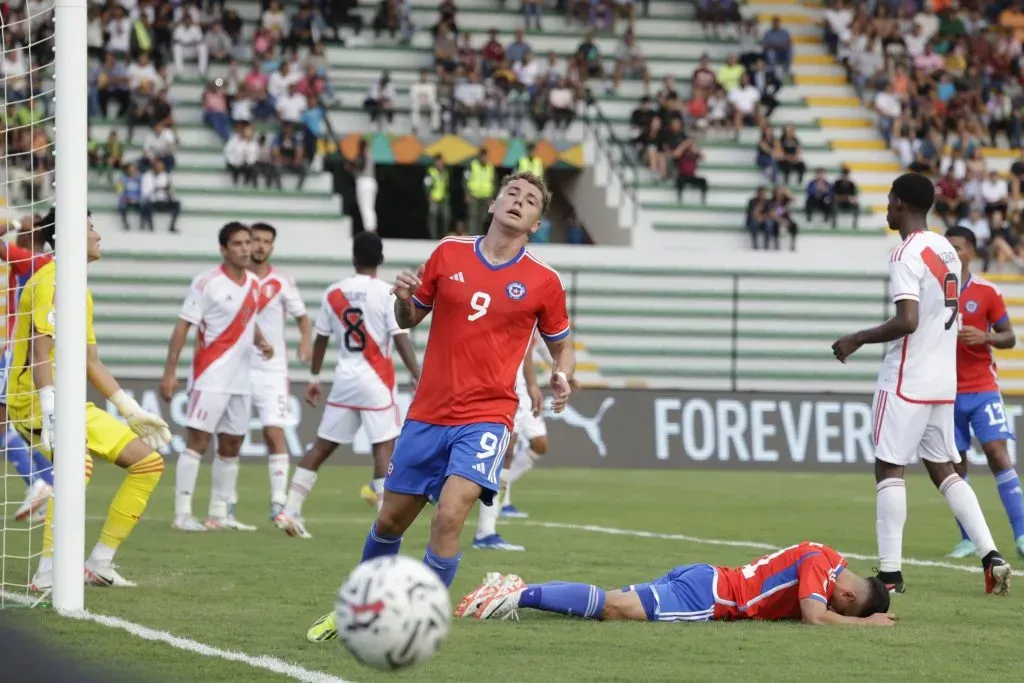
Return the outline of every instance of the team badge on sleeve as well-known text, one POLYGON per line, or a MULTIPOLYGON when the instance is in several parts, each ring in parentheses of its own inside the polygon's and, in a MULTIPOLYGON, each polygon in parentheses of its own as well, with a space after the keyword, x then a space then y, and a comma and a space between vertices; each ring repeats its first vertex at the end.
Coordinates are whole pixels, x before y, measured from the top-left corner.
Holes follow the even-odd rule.
POLYGON ((506 294, 512 301, 519 301, 523 299, 527 293, 526 286, 521 282, 517 281, 513 281, 506 286, 506 294))

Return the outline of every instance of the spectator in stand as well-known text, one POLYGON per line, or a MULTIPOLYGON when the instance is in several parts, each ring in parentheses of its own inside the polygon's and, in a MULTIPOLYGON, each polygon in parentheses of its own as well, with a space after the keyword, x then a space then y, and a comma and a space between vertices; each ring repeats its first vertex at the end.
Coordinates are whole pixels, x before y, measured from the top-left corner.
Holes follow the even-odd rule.
POLYGON ((792 57, 792 40, 788 30, 782 27, 780 17, 774 16, 771 22, 771 28, 762 36, 761 44, 766 60, 773 69, 780 70, 784 76, 788 76, 792 57))
MULTIPOLYGON (((244 96, 252 102, 252 117, 260 119, 270 118, 274 113, 274 101, 268 92, 269 78, 263 71, 259 60, 253 58, 250 69, 244 79, 244 96)), ((233 115, 234 120, 239 120, 238 115, 233 115)), ((240 97, 242 92, 240 87, 240 97)))
POLYGON ((992 216, 990 223, 992 236, 989 246, 989 254, 996 264, 995 271, 1000 272, 1004 271, 1008 263, 1013 263, 1019 271, 1024 271, 1024 261, 1021 257, 1020 219, 1019 214, 1011 216, 1009 220, 1004 219, 1002 214, 997 213, 992 216))
POLYGON ((526 42, 523 29, 520 28, 516 30, 513 42, 506 47, 504 57, 509 63, 514 65, 519 62, 523 61, 526 55, 532 52, 531 46, 526 42))
POLYGON ((437 92, 437 86, 431 79, 431 72, 427 69, 421 69, 419 76, 419 81, 410 87, 411 125, 413 134, 417 136, 420 129, 421 116, 425 115, 429 116, 430 130, 437 132, 441 130, 441 114, 437 92))
POLYGON ((788 186, 791 174, 795 173, 797 177, 797 184, 802 186, 807 166, 803 160, 803 153, 802 146, 793 126, 784 126, 779 142, 781 153, 779 160, 779 169, 782 175, 783 183, 788 186))
MULTIPOLYGON (((700 57, 697 68, 691 73, 691 91, 695 97, 708 97, 713 90, 719 85, 714 71, 710 65, 710 59, 706 53, 700 57)), ((666 87, 674 91, 674 85, 670 85, 668 80, 673 77, 669 76, 665 80, 666 87)))
POLYGON ((300 116, 300 122, 304 130, 304 138, 306 158, 312 160, 317 156, 319 141, 326 138, 326 111, 320 101, 314 96, 307 96, 305 108, 300 116))
POLYGON ((296 190, 302 190, 308 171, 308 160, 305 155, 305 148, 304 137, 290 122, 284 122, 274 144, 274 165, 281 170, 296 174, 298 178, 296 190))
MULTIPOLYGON (((650 144, 649 136, 652 120, 657 114, 651 107, 651 98, 647 94, 640 98, 638 106, 631 112, 629 124, 631 140, 638 155, 642 157, 648 144, 650 144)), ((1024 166, 1024 160, 1021 165, 1024 166)))
POLYGON ((887 146, 891 145, 893 122, 901 116, 903 108, 902 102, 896 94, 893 84, 889 84, 884 90, 877 93, 874 99, 874 108, 878 118, 878 128, 887 146))
POLYGON ((805 216, 808 223, 812 223, 815 213, 821 213, 825 221, 830 221, 834 226, 834 210, 835 198, 833 185, 827 180, 825 168, 817 168, 815 177, 807 184, 805 198, 805 216))
POLYGON ((768 70, 766 63, 763 59, 757 59, 750 74, 751 83, 761 94, 760 104, 765 118, 770 118, 772 114, 779 104, 776 95, 783 85, 772 71, 768 70))
POLYGON ((203 107, 203 121, 215 131, 222 140, 226 142, 232 133, 231 119, 228 113, 228 100, 223 88, 223 79, 207 82, 203 95, 202 103, 203 107))
POLYGON ((159 161, 167 171, 172 171, 175 164, 174 152, 177 141, 173 130, 162 121, 156 121, 143 144, 143 157, 140 163, 140 167, 145 170, 159 161))
POLYGON ((200 75, 205 76, 208 68, 209 54, 202 28, 194 22, 190 13, 184 13, 183 22, 174 29, 172 50, 174 59, 175 68, 178 74, 184 73, 184 67, 185 59, 196 60, 200 75))
POLYGON ((374 32, 374 37, 379 38, 382 32, 387 31, 392 38, 395 38, 401 26, 402 21, 401 10, 398 0, 380 0, 377 10, 372 20, 371 25, 374 32))
POLYGON ((959 181, 965 180, 967 176, 967 162, 963 157, 961 149, 956 146, 952 146, 942 157, 940 161, 940 173, 944 175, 948 172, 952 172, 953 176, 959 181))
POLYGON ((541 22, 543 2, 540 0, 523 0, 522 5, 522 9, 524 20, 524 26, 528 31, 533 23, 535 31, 543 31, 541 22))
POLYGON ((685 132, 682 119, 678 116, 666 117, 667 127, 663 128, 658 138, 659 151, 662 158, 658 166, 661 172, 660 176, 662 180, 668 180, 671 176, 671 172, 675 170, 677 160, 685 148, 692 144, 685 132))
MULTIPOLYGON (((303 119, 303 114, 307 109, 309 100, 297 91, 297 84, 293 83, 288 87, 288 93, 284 96, 277 99, 276 104, 276 111, 280 120, 284 122, 295 124, 300 124, 303 119)), ((314 106, 317 99, 313 98, 314 106)))
POLYGON ((758 30, 758 21, 756 17, 741 20, 739 24, 739 47, 740 63, 749 70, 758 58, 764 58, 764 52, 761 46, 761 42, 758 30))
POLYGON ((495 78, 487 78, 484 84, 485 95, 484 106, 487 130, 492 134, 500 137, 505 135, 507 112, 507 94, 506 89, 496 82, 495 78))
POLYGON ((257 186, 254 174, 259 155, 259 145, 255 138, 255 132, 251 123, 238 124, 235 131, 225 145, 224 152, 226 166, 231 175, 233 186, 237 187, 240 181, 245 185, 257 186))
POLYGON ((376 233, 378 225, 376 206, 378 186, 375 174, 375 163, 365 138, 360 138, 357 153, 352 162, 352 172, 355 177, 355 184, 357 203, 364 231, 376 233))
POLYGON ((575 118, 576 106, 574 90, 569 83, 568 79, 564 78, 559 84, 548 91, 548 98, 551 116, 556 131, 564 135, 575 118))
POLYGON ((464 129, 471 118, 476 121, 477 133, 486 123, 484 116, 485 92, 484 87, 476 73, 469 74, 468 79, 464 73, 459 73, 454 91, 456 130, 460 131, 464 129))
POLYGON ((282 188, 280 171, 277 164, 277 151, 273 141, 269 139, 265 134, 261 133, 257 139, 257 143, 259 151, 253 172, 253 187, 258 187, 260 177, 264 178, 266 187, 273 187, 280 190, 282 188))
POLYGON ((751 236, 752 246, 756 251, 759 247, 759 237, 765 251, 769 248, 769 243, 775 229, 771 214, 771 200, 767 194, 766 188, 762 186, 757 188, 754 197, 748 201, 746 216, 746 223, 747 229, 751 236))
MULTIPOLYGON (((538 62, 534 60, 531 52, 526 52, 523 56, 521 61, 516 62, 513 66, 513 70, 517 81, 523 84, 532 97, 537 94, 537 87, 542 84, 538 83, 541 70, 541 66, 538 62)), ((475 72, 467 72, 472 74, 475 72)))
POLYGON ((385 120, 389 127, 393 122, 395 108, 396 92, 391 80, 390 71, 384 70, 378 79, 370 84, 363 105, 370 117, 370 121, 377 126, 378 130, 382 130, 385 120))
POLYGON ((289 21, 287 15, 283 10, 278 0, 270 0, 261 16, 261 27, 272 34, 274 42, 280 42, 284 40, 289 28, 289 21))
POLYGON ((793 201, 793 195, 783 186, 776 186, 771 199, 770 213, 773 226, 772 238, 776 251, 780 248, 779 239, 781 230, 786 230, 790 237, 790 250, 794 252, 797 236, 798 226, 791 216, 790 211, 793 201))
POLYGON ((126 57, 130 51, 131 35, 131 22, 122 6, 117 6, 112 13, 106 27, 107 40, 106 47, 107 52, 112 53, 117 57, 122 59, 126 57))
POLYGON ((650 89, 650 72, 642 50, 636 40, 632 27, 626 30, 617 49, 612 89, 617 91, 624 76, 631 79, 638 78, 642 80, 645 93, 650 89))
POLYGON ((127 218, 128 211, 140 213, 140 226, 141 228, 142 196, 142 179, 135 165, 129 163, 125 168, 123 173, 118 179, 115 186, 118 196, 118 213, 121 218, 123 229, 129 232, 130 228, 127 218))
POLYGON ((440 26, 446 26, 453 35, 458 34, 457 15, 457 8, 453 0, 442 0, 438 6, 438 20, 432 30, 436 33, 440 26))
POLYGON ((234 44, 231 37, 224 29, 220 21, 215 21, 205 35, 206 50, 210 60, 217 63, 226 63, 232 60, 237 56, 234 44))
POLYGON ((506 58, 505 51, 498 38, 498 31, 492 28, 489 33, 489 38, 481 50, 481 56, 484 76, 491 76, 493 71, 501 66, 506 58))
POLYGON ((277 70, 271 73, 267 81, 267 92, 276 104, 277 100, 287 95, 290 87, 301 79, 301 74, 292 73, 290 62, 282 60, 277 70))
POLYGON ((161 160, 157 158, 152 162, 152 167, 142 175, 141 186, 142 205, 141 210, 141 230, 154 231, 153 220, 154 213, 159 213, 167 212, 171 214, 171 221, 168 232, 177 233, 176 224, 182 208, 181 203, 174 195, 170 173, 165 169, 161 160))
POLYGON ((575 55, 575 59, 580 69, 581 78, 585 81, 591 78, 605 79, 605 71, 600 50, 595 41, 595 34, 592 28, 587 31, 584 39, 577 48, 575 55))
POLYGON ((288 37, 283 43, 286 48, 295 51, 301 47, 310 48, 316 43, 319 32, 314 24, 314 19, 311 6, 308 0, 302 4, 290 23, 288 37))
POLYGON ((981 193, 984 204, 984 212, 986 216, 998 211, 1003 214, 1007 213, 1009 198, 1009 192, 1007 182, 999 176, 998 171, 990 170, 987 177, 981 184, 981 193))
POLYGON ((977 250, 978 254, 983 258, 983 270, 987 270, 989 261, 989 251, 987 247, 992 238, 992 230, 989 221, 983 212, 976 208, 971 210, 969 214, 958 222, 957 226, 970 230, 974 235, 978 245, 977 250))
POLYGON ((968 211, 968 203, 963 194, 963 184, 955 175, 952 169, 948 169, 936 184, 937 191, 934 208, 935 212, 944 222, 948 228, 956 224, 968 211))
POLYGON ((739 135, 733 126, 733 121, 729 114, 729 110, 730 104, 724 88, 719 85, 707 99, 707 122, 709 131, 721 131, 735 136, 739 135))
POLYGON ((108 135, 104 148, 103 156, 105 165, 108 170, 121 170, 123 166, 124 147, 119 138, 117 130, 111 130, 108 135))
POLYGON ((130 90, 128 72, 123 63, 117 60, 113 53, 107 53, 104 58, 104 63, 97 76, 96 83, 98 104, 102 115, 106 118, 110 118, 109 104, 111 101, 116 102, 118 106, 115 117, 120 118, 129 110, 130 90))
POLYGON ((699 162, 704 158, 703 153, 692 139, 687 139, 673 151, 672 155, 676 169, 676 179, 675 184, 677 196, 677 202, 681 204, 683 200, 683 191, 686 186, 694 187, 700 192, 702 205, 707 203, 708 183, 706 178, 697 174, 699 162))
POLYGON ((458 65, 463 68, 466 72, 479 72, 480 55, 472 43, 472 35, 467 31, 463 31, 460 35, 458 53, 458 65))
POLYGON ((719 67, 715 75, 717 82, 724 87, 727 92, 731 92, 739 87, 742 76, 746 73, 746 69, 742 65, 738 64, 735 54, 730 54, 723 65, 719 67))
POLYGON ((851 178, 849 168, 843 166, 841 170, 840 178, 836 180, 833 186, 833 193, 835 202, 833 216, 833 229, 837 224, 838 213, 852 213, 852 228, 857 230, 860 209, 858 196, 859 192, 857 185, 851 178))
POLYGON ((1021 121, 1016 115, 1012 101, 1002 89, 992 89, 986 104, 986 121, 992 147, 998 146, 996 137, 1001 131, 1006 137, 1010 147, 1017 148, 1021 147, 1021 121))
POLYGON ((455 39, 446 24, 441 24, 436 32, 433 49, 435 67, 441 72, 453 72, 457 69, 459 62, 459 51, 455 39))
POLYGON ((768 126, 762 126, 761 135, 756 152, 755 163, 765 176, 773 185, 777 182, 779 174, 779 160, 781 156, 781 149, 772 129, 768 126))
POLYGON ((743 74, 738 88, 728 93, 728 98, 734 113, 734 122, 737 139, 744 125, 752 125, 761 126, 763 122, 763 117, 760 107, 761 93, 752 84, 748 75, 743 74))
POLYGON ((448 232, 451 217, 450 204, 450 180, 449 171, 440 154, 434 154, 433 164, 428 168, 424 178, 424 187, 428 204, 428 236, 434 240, 438 240, 448 232))
POLYGON ((465 199, 467 211, 467 230, 470 235, 483 235, 487 228, 486 219, 489 212, 489 206, 494 197, 496 186, 496 168, 488 161, 486 148, 481 146, 476 157, 470 161, 464 174, 465 199))

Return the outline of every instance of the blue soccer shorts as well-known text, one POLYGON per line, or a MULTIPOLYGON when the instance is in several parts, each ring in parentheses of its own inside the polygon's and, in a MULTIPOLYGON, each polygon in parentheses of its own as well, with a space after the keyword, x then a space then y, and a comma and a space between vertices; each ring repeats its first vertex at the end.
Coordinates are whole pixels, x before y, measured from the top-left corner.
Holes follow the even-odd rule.
POLYGON ((499 480, 511 431, 502 423, 478 423, 463 425, 435 425, 407 419, 398 437, 384 483, 384 489, 397 493, 426 496, 430 502, 436 503, 447 478, 455 475, 474 482, 482 487, 481 500, 489 506, 499 488, 499 480))
POLYGON ((622 588, 624 592, 636 591, 649 621, 685 621, 692 622, 709 621, 713 619, 715 602, 713 587, 715 576, 715 568, 707 564, 693 564, 676 567, 663 576, 647 583, 632 585, 622 588))
POLYGON ((955 440, 957 451, 965 452, 971 445, 971 430, 981 445, 994 441, 1011 439, 1015 438, 1006 414, 1000 392, 957 393, 954 406, 954 422, 955 440))
POLYGON ((9 369, 12 363, 13 357, 12 347, 8 344, 7 347, 0 356, 0 405, 7 405, 7 390, 9 369))

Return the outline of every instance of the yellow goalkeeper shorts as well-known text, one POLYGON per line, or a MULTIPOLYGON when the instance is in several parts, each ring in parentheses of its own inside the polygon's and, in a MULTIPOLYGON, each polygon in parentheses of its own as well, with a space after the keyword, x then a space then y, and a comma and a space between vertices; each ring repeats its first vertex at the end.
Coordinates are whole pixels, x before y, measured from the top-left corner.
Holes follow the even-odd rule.
MULTIPOLYGON (((114 463, 129 443, 139 437, 118 419, 91 403, 86 404, 86 448, 92 455, 114 463)), ((40 436, 40 421, 38 415, 33 419, 20 420, 16 412, 12 411, 9 415, 9 419, 15 428, 33 447, 38 449, 43 455, 52 460, 52 454, 42 448, 40 436)))

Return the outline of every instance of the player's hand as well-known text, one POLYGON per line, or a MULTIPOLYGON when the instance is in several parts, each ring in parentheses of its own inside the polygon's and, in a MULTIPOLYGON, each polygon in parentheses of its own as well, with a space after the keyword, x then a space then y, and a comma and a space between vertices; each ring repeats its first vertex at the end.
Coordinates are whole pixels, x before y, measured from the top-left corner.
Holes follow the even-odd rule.
POLYGON ((550 384, 552 391, 552 395, 551 410, 555 413, 559 413, 563 411, 573 390, 571 384, 563 372, 558 371, 551 374, 550 384))
POLYGON ((109 400, 126 420, 129 427, 151 450, 157 450, 167 445, 171 442, 172 435, 166 422, 160 417, 145 410, 131 397, 122 390, 118 390, 109 400))
POLYGON ((538 385, 527 385, 527 392, 531 401, 531 412, 535 417, 540 415, 543 409, 544 399, 543 393, 538 385))
POLYGON ((969 326, 965 326, 958 332, 958 340, 962 343, 969 346, 986 345, 989 339, 988 333, 980 329, 969 326))
POLYGON ((55 395, 53 386, 47 386, 40 389, 38 393, 42 416, 40 434, 40 445, 42 450, 46 451, 52 455, 55 438, 55 395))
POLYGON ((297 357, 300 362, 305 365, 309 365, 312 355, 312 344, 307 340, 300 340, 300 342, 297 351, 297 357))
POLYGON ((396 278, 394 287, 392 291, 401 301, 409 301, 415 292, 419 289, 422 284, 422 276, 425 270, 425 265, 420 265, 415 272, 407 271, 400 272, 396 278))
POLYGON ((159 390, 160 396, 164 401, 169 403, 172 399, 176 391, 177 381, 176 377, 172 374, 165 374, 160 381, 159 390))
POLYGON ((875 626, 890 627, 895 626, 896 620, 896 615, 893 613, 875 613, 866 618, 866 622, 870 625, 875 626))
POLYGON ((317 407, 322 399, 323 393, 322 387, 319 381, 315 380, 311 380, 307 385, 304 397, 307 404, 313 407, 317 407))
POLYGON ((264 339, 256 342, 257 349, 264 360, 270 360, 274 355, 274 346, 268 341, 264 339))
POLYGON ((832 346, 832 350, 836 359, 843 363, 863 345, 856 339, 856 335, 846 335, 835 342, 832 346))

